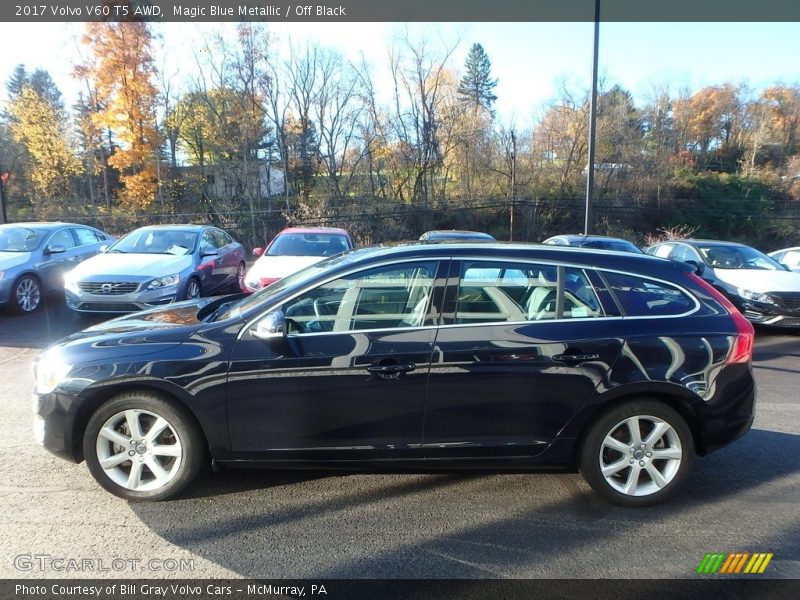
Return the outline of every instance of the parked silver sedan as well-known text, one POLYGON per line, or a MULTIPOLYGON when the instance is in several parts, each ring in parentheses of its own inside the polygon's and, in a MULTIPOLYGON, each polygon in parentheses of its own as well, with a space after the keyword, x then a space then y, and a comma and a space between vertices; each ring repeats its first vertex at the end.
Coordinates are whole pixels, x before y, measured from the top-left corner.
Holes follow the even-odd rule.
POLYGON ((31 313, 39 308, 45 294, 62 290, 64 274, 82 261, 98 253, 102 246, 114 241, 114 237, 93 227, 69 223, 26 222, 22 223, 0 225, 0 306, 5 306, 13 312, 22 314, 31 313))
POLYGON ((244 248, 224 231, 214 227, 198 225, 163 225, 139 228, 118 241, 103 253, 83 263, 65 276, 64 285, 67 304, 73 310, 86 313, 128 313, 189 299, 226 292, 242 292, 245 272, 244 248))

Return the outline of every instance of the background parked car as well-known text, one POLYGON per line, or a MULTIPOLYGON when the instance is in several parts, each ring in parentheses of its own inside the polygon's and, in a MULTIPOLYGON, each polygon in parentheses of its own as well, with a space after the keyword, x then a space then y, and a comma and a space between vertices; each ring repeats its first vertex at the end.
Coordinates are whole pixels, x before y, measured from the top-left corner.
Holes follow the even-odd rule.
POLYGON ((700 276, 726 295, 749 320, 755 323, 767 325, 800 327, 800 274, 793 272, 772 258, 753 248, 736 242, 701 240, 665 241, 650 247, 645 252, 652 255, 688 263, 694 266, 700 276))
POLYGON ((800 272, 800 246, 782 249, 767 254, 772 258, 776 260, 793 271, 800 272))
POLYGON ((63 290, 64 274, 80 262, 98 253, 101 247, 114 241, 114 237, 93 227, 69 223, 35 223, 0 224, 0 306, 6 306, 12 311, 18 313, 29 313, 38 309, 45 294, 63 290))
POLYGON ((255 291, 264 287, 326 257, 335 255, 353 248, 354 244, 348 232, 344 229, 317 227, 312 228, 294 227, 285 229, 275 236, 266 249, 256 247, 252 253, 259 258, 249 270, 245 279, 246 291, 255 291))
POLYGON ((549 237, 542 243, 550 245, 570 246, 627 252, 641 254, 642 250, 629 241, 624 239, 612 237, 596 235, 572 234, 566 234, 549 237))
POLYGON ((434 230, 423 233, 419 239, 423 241, 486 241, 495 241, 495 238, 489 234, 482 232, 463 230, 434 230))
POLYGON ((144 227, 133 231, 115 243, 105 252, 81 264, 64 278, 67 306, 79 312, 125 313, 226 291, 241 292, 245 271, 244 251, 242 245, 235 241, 226 232, 213 227, 197 225, 165 225, 144 227))

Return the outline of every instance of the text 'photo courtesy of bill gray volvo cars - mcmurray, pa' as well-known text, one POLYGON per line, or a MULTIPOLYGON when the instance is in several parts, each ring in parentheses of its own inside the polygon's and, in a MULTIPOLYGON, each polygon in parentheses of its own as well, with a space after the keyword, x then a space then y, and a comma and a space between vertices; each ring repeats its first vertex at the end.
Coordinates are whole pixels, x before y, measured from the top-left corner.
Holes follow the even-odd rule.
POLYGON ((107 491, 133 501, 171 498, 188 485, 208 456, 218 464, 293 467, 579 470, 598 493, 615 504, 647 506, 672 496, 686 478, 696 454, 702 456, 746 434, 754 419, 755 385, 751 366, 753 327, 729 302, 685 264, 643 255, 565 247, 478 243, 415 244, 354 250, 322 261, 248 296, 196 299, 119 317, 74 334, 49 347, 35 363, 35 433, 48 450, 70 461, 86 461, 93 476, 107 491))

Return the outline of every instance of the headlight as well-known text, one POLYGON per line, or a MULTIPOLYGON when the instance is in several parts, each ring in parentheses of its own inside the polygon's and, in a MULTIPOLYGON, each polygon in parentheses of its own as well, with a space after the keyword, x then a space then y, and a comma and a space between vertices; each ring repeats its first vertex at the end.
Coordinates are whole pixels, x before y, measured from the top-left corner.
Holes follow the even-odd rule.
POLYGON ((75 278, 73 271, 69 271, 64 274, 64 282, 65 288, 75 293, 79 292, 76 276, 75 278))
POLYGON ((770 296, 766 294, 755 292, 742 288, 738 288, 737 291, 739 296, 745 299, 766 304, 775 304, 774 300, 770 296))
POLYGON ((181 280, 179 274, 173 274, 156 279, 152 281, 147 285, 147 289, 150 290, 158 289, 175 285, 181 280))
POLYGON ((41 394, 46 394, 52 392, 63 380, 73 367, 65 362, 61 354, 60 348, 54 347, 43 353, 38 359, 34 367, 36 379, 36 393, 41 394))

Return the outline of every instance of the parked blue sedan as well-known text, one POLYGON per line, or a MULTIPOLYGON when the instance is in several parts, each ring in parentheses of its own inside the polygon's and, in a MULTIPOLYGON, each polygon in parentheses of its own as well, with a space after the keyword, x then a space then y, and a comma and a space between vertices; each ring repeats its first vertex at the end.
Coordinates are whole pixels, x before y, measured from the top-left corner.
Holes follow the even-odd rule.
POLYGON ((79 265, 65 277, 64 286, 67 305, 75 311, 86 313, 129 313, 175 302, 226 292, 241 292, 244 284, 245 264, 243 247, 227 233, 215 227, 199 225, 160 225, 138 228, 122 238, 104 252, 79 265))
POLYGON ((64 274, 82 261, 98 253, 103 245, 110 244, 116 238, 95 228, 78 224, 58 222, 51 223, 32 222, 0 225, 0 304, 19 314, 31 313, 39 308, 45 294, 62 290, 64 274))

